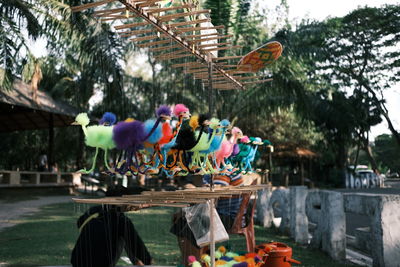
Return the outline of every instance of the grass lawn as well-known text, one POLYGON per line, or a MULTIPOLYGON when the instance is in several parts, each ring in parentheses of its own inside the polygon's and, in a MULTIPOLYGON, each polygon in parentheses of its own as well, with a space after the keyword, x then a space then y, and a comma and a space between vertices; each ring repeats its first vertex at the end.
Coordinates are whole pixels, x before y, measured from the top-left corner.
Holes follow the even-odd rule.
MULTIPOLYGON (((9 266, 65 265, 69 265, 70 255, 78 235, 78 231, 76 227, 76 220, 89 206, 69 203, 44 206, 40 212, 22 219, 20 224, 2 231, 0 235, 0 263, 9 266)), ((180 261, 180 256, 175 236, 169 233, 169 228, 171 224, 171 215, 174 210, 170 208, 152 208, 128 214, 146 244, 154 259, 154 265, 177 265, 180 261)), ((256 225, 256 244, 273 241, 277 241, 286 243, 293 248, 294 253, 293 258, 302 262, 302 266, 322 266, 326 267, 335 266, 349 266, 344 264, 337 263, 321 252, 294 244, 289 238, 279 235, 272 229, 265 229, 256 225)), ((243 251, 245 247, 244 237, 233 234, 228 242, 233 251, 243 251)), ((121 262, 121 266, 126 264, 121 262)))

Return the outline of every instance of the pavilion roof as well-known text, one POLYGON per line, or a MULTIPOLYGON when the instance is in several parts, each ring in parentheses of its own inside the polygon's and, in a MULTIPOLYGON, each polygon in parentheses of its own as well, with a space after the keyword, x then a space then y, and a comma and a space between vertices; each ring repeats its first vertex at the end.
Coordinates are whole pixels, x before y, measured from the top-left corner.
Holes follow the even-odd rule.
POLYGON ((54 127, 61 127, 70 125, 74 120, 74 118, 78 112, 77 109, 68 104, 55 100, 46 92, 38 90, 36 102, 33 98, 33 92, 30 85, 25 83, 17 78, 13 85, 13 89, 8 91, 0 90, 0 132, 6 132, 26 130, 43 129, 48 128, 52 118, 54 127))

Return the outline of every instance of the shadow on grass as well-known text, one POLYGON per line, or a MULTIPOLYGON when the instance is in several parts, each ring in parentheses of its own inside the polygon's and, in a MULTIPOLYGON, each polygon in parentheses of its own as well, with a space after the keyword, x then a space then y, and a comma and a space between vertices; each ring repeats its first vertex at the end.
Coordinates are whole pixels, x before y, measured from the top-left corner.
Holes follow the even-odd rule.
MULTIPOLYGON (((2 231, 0 237, 0 262, 9 266, 68 265, 69 265, 71 252, 78 236, 78 231, 76 225, 76 220, 90 205, 64 203, 45 206, 36 214, 22 218, 20 224, 2 231)), ((180 255, 175 236, 169 233, 172 215, 175 210, 171 208, 151 208, 128 214, 148 248, 154 259, 154 265, 177 265, 180 261, 180 255)), ((302 262, 302 266, 322 266, 326 267, 341 266, 349 266, 335 262, 319 251, 296 245, 288 238, 278 234, 274 229, 265 229, 256 225, 256 244, 274 241, 283 242, 294 248, 293 258, 302 262)), ((217 247, 222 244, 230 247, 232 251, 245 251, 245 238, 237 235, 231 235, 231 240, 217 245, 217 247)), ((127 264, 119 261, 119 266, 127 264)))

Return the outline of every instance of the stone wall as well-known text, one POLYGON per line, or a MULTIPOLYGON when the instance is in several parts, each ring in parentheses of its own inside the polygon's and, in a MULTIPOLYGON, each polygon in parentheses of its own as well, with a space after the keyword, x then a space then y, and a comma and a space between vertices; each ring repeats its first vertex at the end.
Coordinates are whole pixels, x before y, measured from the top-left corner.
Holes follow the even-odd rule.
POLYGON ((257 214, 256 220, 266 227, 271 227, 274 218, 281 217, 280 231, 291 236, 297 242, 301 244, 308 244, 312 247, 321 249, 336 260, 343 261, 346 257, 346 213, 352 213, 364 215, 371 221, 371 228, 356 229, 354 245, 370 255, 374 266, 400 266, 400 195, 384 195, 361 193, 342 193, 337 191, 319 190, 309 190, 305 187, 294 187, 286 188, 269 188, 259 192, 257 214))

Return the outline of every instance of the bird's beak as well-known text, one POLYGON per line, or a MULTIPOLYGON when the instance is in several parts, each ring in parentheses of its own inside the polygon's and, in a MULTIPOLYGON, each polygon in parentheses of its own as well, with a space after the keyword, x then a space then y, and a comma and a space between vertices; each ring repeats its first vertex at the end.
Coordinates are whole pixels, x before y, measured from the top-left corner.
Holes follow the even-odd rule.
POLYGON ((75 121, 70 124, 72 125, 79 125, 79 123, 75 121))
POLYGON ((186 119, 191 117, 191 114, 188 112, 184 112, 182 115, 183 118, 187 118, 186 119))

